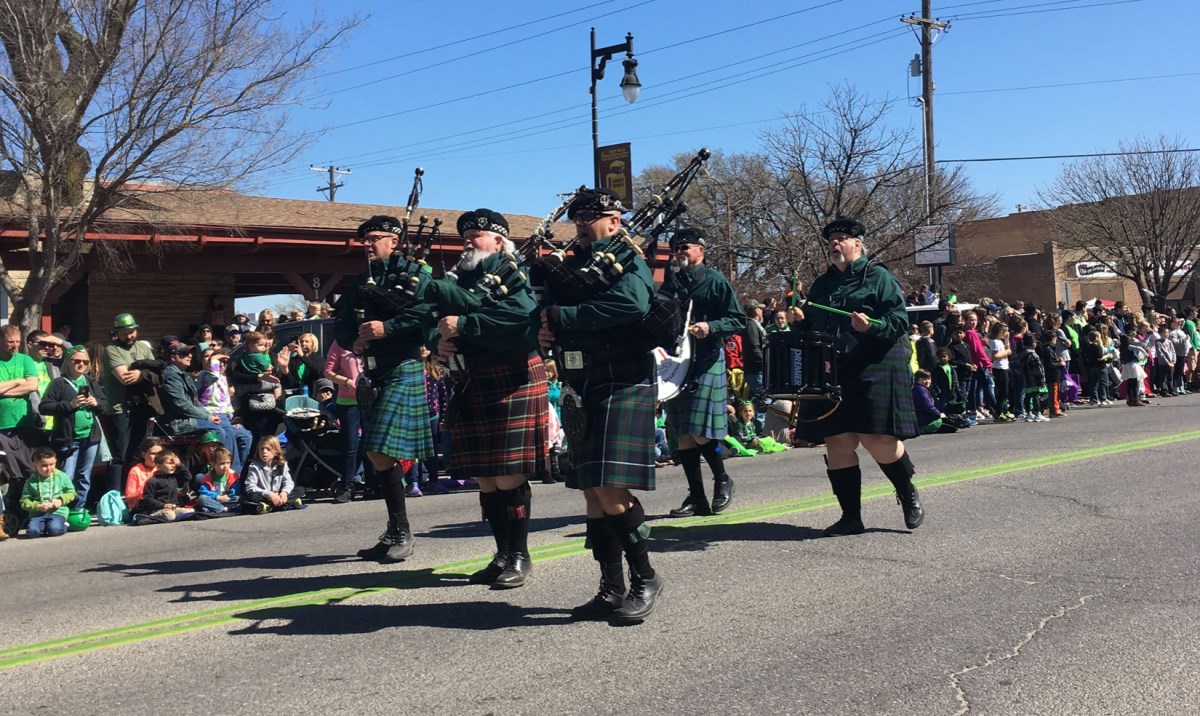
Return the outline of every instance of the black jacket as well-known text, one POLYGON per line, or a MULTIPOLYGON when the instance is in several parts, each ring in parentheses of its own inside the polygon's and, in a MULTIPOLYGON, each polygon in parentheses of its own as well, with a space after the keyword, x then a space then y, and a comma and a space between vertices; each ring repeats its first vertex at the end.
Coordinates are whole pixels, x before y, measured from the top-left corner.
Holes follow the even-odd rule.
POLYGON ((179 367, 172 364, 165 369, 163 375, 163 386, 159 393, 163 408, 163 419, 172 433, 187 433, 193 430, 192 420, 207 421, 211 420, 210 414, 200 403, 196 385, 191 376, 184 373, 179 367))
MULTIPOLYGON (((76 408, 71 404, 78 394, 75 386, 68 378, 61 376, 50 381, 37 409, 42 415, 55 416, 54 427, 51 436, 52 443, 60 450, 75 444, 75 420, 76 408)), ((88 443, 97 443, 101 435, 99 416, 107 410, 108 403, 100 383, 89 376, 86 379, 91 394, 97 399, 98 405, 89 409, 95 418, 88 439, 88 443)))
POLYGON ((761 324, 747 316, 747 324, 742 334, 742 349, 743 371, 747 375, 763 374, 765 331, 761 324))
POLYGON ((166 504, 180 504, 179 485, 175 475, 156 473, 144 485, 142 499, 133 507, 133 512, 137 514, 150 514, 164 508, 166 504))

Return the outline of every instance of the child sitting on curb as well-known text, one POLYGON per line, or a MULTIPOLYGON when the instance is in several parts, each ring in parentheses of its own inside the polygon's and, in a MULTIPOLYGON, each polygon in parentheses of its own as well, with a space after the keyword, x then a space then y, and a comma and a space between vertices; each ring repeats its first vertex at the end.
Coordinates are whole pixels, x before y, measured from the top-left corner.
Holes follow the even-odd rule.
POLYGON ((217 446, 212 452, 209 471, 201 475, 198 487, 197 509, 201 512, 216 514, 236 511, 239 507, 241 486, 238 474, 232 470, 232 453, 223 446, 217 446))
POLYGON ((255 458, 250 464, 243 479, 243 495, 241 506, 243 512, 258 514, 279 510, 303 509, 304 488, 294 484, 278 439, 273 436, 265 436, 259 440, 255 453, 255 458))
POLYGON ((728 434, 724 440, 725 444, 731 448, 737 456, 752 456, 760 453, 769 454, 783 451, 788 448, 767 436, 758 435, 754 405, 749 401, 739 401, 736 413, 732 407, 728 408, 733 413, 730 417, 728 434))
POLYGON ((75 501, 76 493, 71 478, 57 468, 57 459, 54 450, 47 447, 38 447, 32 454, 32 462, 35 472, 25 483, 19 504, 31 517, 26 529, 29 537, 51 537, 64 535, 67 530, 68 505, 75 501))

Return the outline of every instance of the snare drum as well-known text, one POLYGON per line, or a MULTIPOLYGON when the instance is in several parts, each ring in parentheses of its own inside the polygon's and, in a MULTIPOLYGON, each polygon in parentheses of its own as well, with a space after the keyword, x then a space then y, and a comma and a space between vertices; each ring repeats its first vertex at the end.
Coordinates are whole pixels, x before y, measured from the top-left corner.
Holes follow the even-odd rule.
POLYGON ((825 333, 788 331, 767 335, 767 351, 764 363, 764 385, 768 396, 775 399, 802 400, 823 400, 837 403, 841 401, 841 386, 838 375, 839 352, 836 346, 834 336, 825 333))

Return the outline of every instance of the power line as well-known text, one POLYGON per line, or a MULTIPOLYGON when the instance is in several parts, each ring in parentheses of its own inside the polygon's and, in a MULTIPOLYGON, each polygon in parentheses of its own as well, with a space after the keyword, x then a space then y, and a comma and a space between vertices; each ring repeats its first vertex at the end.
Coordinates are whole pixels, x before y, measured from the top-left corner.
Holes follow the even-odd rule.
POLYGON ((612 15, 656 2, 658 0, 643 0, 627 7, 580 20, 566 25, 500 44, 492 45, 468 54, 458 56, 351 86, 303 98, 307 101, 324 98, 370 86, 462 60, 467 59, 519 44, 612 15))
POLYGON ((1128 156, 1154 154, 1167 154, 1200 152, 1200 148, 1174 148, 1172 149, 1148 150, 1092 153, 1048 155, 997 157, 938 160, 937 163, 973 163, 1019 161, 1057 159, 1085 158, 1119 156, 1128 156))
MULTIPOLYGON (((1143 2, 1145 0, 1113 0, 1109 2, 1102 2, 1083 5, 1072 5, 1068 7, 1052 8, 1037 10, 1030 10, 1022 12, 1008 12, 993 14, 970 14, 952 17, 953 20, 973 20, 997 18, 1062 11, 1083 9, 1143 2)), ((1040 5, 1053 5, 1061 3, 1044 3, 1040 5)), ((1039 5, 1032 5, 1027 7, 1039 7, 1039 5)))
MULTIPOLYGON (((465 38, 461 38, 441 44, 348 67, 312 76, 306 79, 313 80, 374 66, 458 45, 473 39, 477 39, 477 35, 465 38)), ((572 14, 586 10, 591 10, 599 6, 610 4, 619 0, 598 0, 587 5, 522 23, 491 31, 491 34, 496 35, 572 14)))
POLYGON ((963 90, 938 93, 941 96, 980 94, 1067 87, 1117 83, 1196 76, 1200 75, 1199 71, 1173 74, 1099 80, 1069 82, 1004 88, 997 88, 974 90, 963 90))

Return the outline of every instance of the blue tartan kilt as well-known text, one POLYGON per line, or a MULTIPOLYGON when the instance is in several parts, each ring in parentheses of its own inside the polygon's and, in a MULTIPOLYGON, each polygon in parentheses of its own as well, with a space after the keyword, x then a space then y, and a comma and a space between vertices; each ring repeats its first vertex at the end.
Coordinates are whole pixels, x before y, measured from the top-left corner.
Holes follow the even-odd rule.
POLYGON ((370 416, 365 416, 364 445, 366 451, 386 455, 390 457, 418 460, 430 458, 435 454, 430 426, 429 409, 426 397, 423 363, 419 360, 404 360, 384 381, 370 416))
POLYGON ((666 412, 666 424, 668 435, 675 436, 688 435, 712 439, 723 439, 728 431, 728 387, 723 348, 708 367, 694 379, 696 387, 694 391, 685 390, 665 404, 666 412))
POLYGON ((602 487, 644 490, 655 490, 654 442, 657 390, 653 357, 648 352, 642 359, 591 367, 581 375, 565 374, 567 381, 581 397, 587 425, 584 439, 571 444, 573 467, 566 475, 566 486, 575 489, 602 487))
POLYGON ((879 362, 867 364, 856 374, 841 370, 842 403, 828 417, 814 422, 802 422, 817 418, 833 406, 825 400, 805 400, 800 403, 796 432, 798 436, 812 443, 824 444, 826 437, 847 433, 891 435, 900 439, 911 439, 920 434, 912 394, 913 377, 910 360, 910 342, 905 338, 896 342, 879 362))

